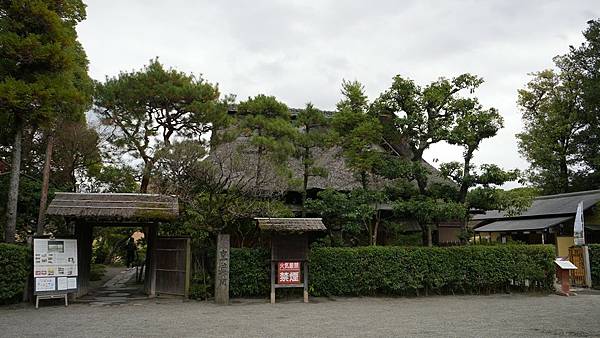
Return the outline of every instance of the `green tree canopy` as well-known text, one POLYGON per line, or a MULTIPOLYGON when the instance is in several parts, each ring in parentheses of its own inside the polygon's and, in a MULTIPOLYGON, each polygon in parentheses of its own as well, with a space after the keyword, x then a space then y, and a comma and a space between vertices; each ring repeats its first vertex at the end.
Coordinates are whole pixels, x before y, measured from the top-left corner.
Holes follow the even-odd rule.
POLYGON ((364 93, 364 87, 357 81, 343 81, 342 86, 342 99, 337 105, 337 110, 333 116, 331 123, 334 130, 337 134, 338 144, 341 146, 343 155, 347 165, 356 175, 360 179, 363 189, 368 189, 369 178, 373 173, 380 158, 381 152, 377 147, 381 142, 381 137, 382 127, 378 119, 368 113, 369 106, 366 95, 364 93))
POLYGON ((147 192, 149 181, 155 165, 155 152, 163 145, 169 146, 175 136, 190 137, 194 136, 200 139, 212 130, 215 125, 222 125, 227 119, 226 107, 219 99, 219 92, 217 86, 207 82, 203 78, 181 72, 174 69, 166 69, 155 59, 141 70, 132 72, 122 72, 116 77, 108 78, 102 83, 96 85, 95 110, 105 123, 114 127, 115 131, 109 139, 113 145, 143 161, 142 177, 140 191, 147 192))
POLYGON ((255 148, 256 159, 255 168, 255 187, 259 187, 268 179, 265 175, 265 167, 275 167, 281 171, 286 171, 288 158, 293 154, 295 149, 293 142, 298 132, 291 123, 291 116, 288 107, 274 97, 261 94, 239 103, 238 107, 239 127, 243 135, 249 137, 250 145, 255 148))
POLYGON ((83 112, 82 108, 88 104, 89 91, 84 90, 89 81, 87 74, 87 61, 83 50, 77 40, 75 25, 86 17, 85 6, 81 0, 15 0, 0 2, 0 71, 0 106, 3 111, 1 122, 6 125, 2 130, 12 138, 11 177, 8 192, 7 213, 7 223, 5 227, 5 240, 11 242, 15 240, 15 234, 23 133, 24 127, 51 127, 56 121, 73 115, 81 117, 83 112))

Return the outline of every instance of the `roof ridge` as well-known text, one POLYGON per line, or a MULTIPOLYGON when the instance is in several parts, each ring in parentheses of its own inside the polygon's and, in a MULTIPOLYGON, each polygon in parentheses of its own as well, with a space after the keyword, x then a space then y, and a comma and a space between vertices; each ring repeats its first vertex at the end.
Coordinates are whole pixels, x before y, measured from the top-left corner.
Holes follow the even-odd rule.
POLYGON ((600 193, 600 189, 595 189, 597 190, 591 190, 574 192, 557 194, 551 195, 545 195, 536 197, 535 200, 542 200, 558 198, 563 197, 570 197, 574 196, 587 195, 591 194, 600 193))

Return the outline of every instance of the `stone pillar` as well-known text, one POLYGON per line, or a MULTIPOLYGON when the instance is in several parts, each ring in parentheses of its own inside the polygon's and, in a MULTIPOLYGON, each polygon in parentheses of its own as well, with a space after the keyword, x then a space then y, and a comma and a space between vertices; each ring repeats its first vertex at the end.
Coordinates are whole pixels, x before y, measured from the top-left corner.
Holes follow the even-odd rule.
POLYGON ((219 234, 217 241, 216 263, 215 294, 215 302, 218 304, 228 304, 229 300, 229 274, 230 252, 230 236, 227 234, 219 234))
POLYGON ((582 246, 583 252, 583 256, 585 275, 585 282, 587 287, 590 288, 592 287, 591 268, 589 253, 589 249, 587 245, 582 246))

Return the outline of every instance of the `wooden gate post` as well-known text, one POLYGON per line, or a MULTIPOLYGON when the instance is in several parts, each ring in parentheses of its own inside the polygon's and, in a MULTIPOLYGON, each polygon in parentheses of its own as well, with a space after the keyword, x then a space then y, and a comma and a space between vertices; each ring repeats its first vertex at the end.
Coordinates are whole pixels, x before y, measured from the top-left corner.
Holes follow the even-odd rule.
POLYGON ((217 241, 216 266, 215 291, 215 302, 218 304, 228 304, 229 300, 229 283, 230 249, 230 235, 226 234, 219 234, 217 241))

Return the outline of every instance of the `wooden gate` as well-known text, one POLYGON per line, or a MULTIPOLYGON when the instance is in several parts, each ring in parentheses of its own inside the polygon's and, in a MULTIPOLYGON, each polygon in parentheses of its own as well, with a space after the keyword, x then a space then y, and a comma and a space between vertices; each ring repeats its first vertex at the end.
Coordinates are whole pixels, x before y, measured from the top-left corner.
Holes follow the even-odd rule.
POLYGON ((574 246, 569 248, 569 260, 578 268, 575 270, 570 270, 570 284, 574 286, 586 286, 585 269, 583 253, 583 248, 574 246))
POLYGON ((155 255, 156 259, 156 294, 161 294, 180 295, 187 298, 189 289, 191 269, 190 268, 191 261, 190 242, 190 238, 158 237, 156 243, 155 255))

